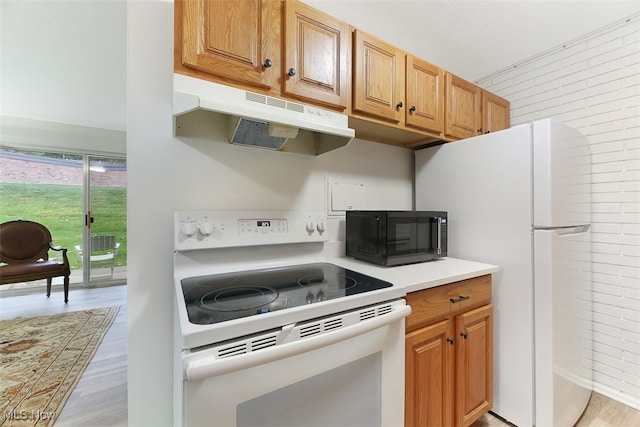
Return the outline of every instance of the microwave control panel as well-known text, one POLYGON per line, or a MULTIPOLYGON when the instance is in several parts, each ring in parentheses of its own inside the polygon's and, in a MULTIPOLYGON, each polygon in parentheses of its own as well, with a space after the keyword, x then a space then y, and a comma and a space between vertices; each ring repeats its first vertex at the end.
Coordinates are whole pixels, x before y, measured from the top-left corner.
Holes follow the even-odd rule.
POLYGON ((326 215, 321 212, 295 212, 285 211, 281 212, 227 211, 177 211, 174 217, 174 242, 176 251, 182 251, 217 248, 278 244, 312 242, 323 242, 328 240, 326 227, 327 221, 326 215))

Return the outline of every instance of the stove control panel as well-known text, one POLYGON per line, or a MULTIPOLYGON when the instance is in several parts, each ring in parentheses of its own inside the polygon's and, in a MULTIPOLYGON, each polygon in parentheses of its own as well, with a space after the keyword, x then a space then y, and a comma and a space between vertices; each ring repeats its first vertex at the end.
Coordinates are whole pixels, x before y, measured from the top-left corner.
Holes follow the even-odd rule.
POLYGON ((326 227, 327 221, 326 215, 322 212, 308 212, 274 211, 268 212, 246 211, 177 211, 174 217, 174 238, 176 251, 182 251, 217 248, 312 242, 323 242, 328 240, 326 227))
POLYGON ((264 234, 275 233, 280 234, 287 233, 288 229, 288 220, 281 218, 276 219, 251 220, 239 220, 239 232, 242 234, 251 234, 260 233, 264 234))

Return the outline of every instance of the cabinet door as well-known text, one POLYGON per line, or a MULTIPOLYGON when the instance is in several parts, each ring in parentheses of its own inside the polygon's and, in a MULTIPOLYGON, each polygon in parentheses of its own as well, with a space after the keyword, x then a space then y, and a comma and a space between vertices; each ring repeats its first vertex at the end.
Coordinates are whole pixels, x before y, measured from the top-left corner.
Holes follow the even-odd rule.
POLYGON ((290 95, 308 99, 342 109, 347 107, 349 88, 349 78, 350 26, 345 23, 297 1, 288 1, 284 3, 285 11, 285 26, 284 31, 285 43, 283 68, 284 76, 284 92, 290 95))
POLYGON ((456 389, 455 393, 456 411, 456 426, 468 426, 492 408, 493 400, 493 306, 489 304, 462 314, 455 317, 456 353, 456 389))
POLYGON ((406 116, 405 121, 405 125, 436 132, 442 132, 444 124, 444 74, 443 70, 423 60, 416 58, 411 55, 406 55, 406 116))
POLYGON ((498 96, 486 91, 482 91, 482 98, 483 124, 482 128, 484 133, 489 133, 509 128, 510 124, 510 103, 506 100, 498 96))
POLYGON ((394 123, 399 123, 403 119, 404 111, 404 104, 403 95, 405 82, 403 53, 395 47, 356 29, 353 34, 354 39, 353 60, 354 65, 352 109, 356 112, 394 123))
POLYGON ((452 403, 453 395, 453 368, 452 364, 454 347, 448 339, 452 339, 452 321, 445 320, 417 330, 406 335, 405 362, 405 426, 450 426, 453 419, 453 407, 452 403))
POLYGON ((183 0, 182 51, 182 64, 218 77, 254 86, 267 87, 264 77, 266 67, 272 59, 263 50, 264 40, 263 36, 267 22, 267 10, 264 6, 265 1, 257 0, 183 0))
POLYGON ((481 89, 475 85, 450 73, 445 73, 445 80, 446 91, 445 96, 446 110, 445 127, 445 134, 449 136, 462 139, 474 136, 482 133, 481 124, 481 89))

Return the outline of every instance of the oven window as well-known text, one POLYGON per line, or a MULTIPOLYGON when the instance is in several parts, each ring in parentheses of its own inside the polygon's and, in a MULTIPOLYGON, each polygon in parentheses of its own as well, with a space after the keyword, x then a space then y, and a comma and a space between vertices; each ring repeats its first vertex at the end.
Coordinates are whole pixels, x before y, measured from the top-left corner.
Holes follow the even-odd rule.
POLYGON ((358 360, 242 403, 237 406, 237 427, 250 426, 273 427, 290 426, 335 426, 342 425, 370 427, 381 426, 381 414, 382 398, 381 387, 382 353, 378 352, 358 360))
POLYGON ((426 253, 434 253, 437 246, 437 224, 434 218, 423 217, 397 218, 389 217, 387 227, 387 254, 389 257, 403 255, 426 253))

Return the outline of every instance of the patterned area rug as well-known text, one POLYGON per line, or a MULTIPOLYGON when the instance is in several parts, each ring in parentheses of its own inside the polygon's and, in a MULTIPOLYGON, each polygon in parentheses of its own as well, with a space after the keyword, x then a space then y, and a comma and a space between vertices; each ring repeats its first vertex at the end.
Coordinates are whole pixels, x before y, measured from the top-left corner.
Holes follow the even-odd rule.
POLYGON ((23 318, 19 317, 11 320, 0 321, 0 426, 49 426, 53 424, 83 372, 95 353, 102 339, 117 315, 120 307, 104 307, 90 310, 63 313, 54 315, 23 318))

